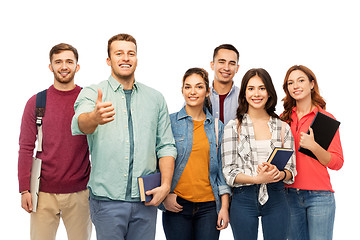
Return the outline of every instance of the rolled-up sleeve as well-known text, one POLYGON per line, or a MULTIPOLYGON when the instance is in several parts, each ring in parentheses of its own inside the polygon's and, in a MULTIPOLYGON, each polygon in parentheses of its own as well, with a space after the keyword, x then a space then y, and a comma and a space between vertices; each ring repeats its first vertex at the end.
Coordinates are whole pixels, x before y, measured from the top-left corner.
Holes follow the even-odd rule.
POLYGON ((292 178, 283 182, 285 183, 290 185, 290 184, 294 183, 295 179, 296 174, 297 175, 296 167, 296 163, 295 144, 294 139, 289 125, 287 124, 286 123, 286 127, 284 139, 284 147, 286 148, 290 148, 294 150, 294 152, 288 162, 285 167, 285 169, 291 172, 292 176, 292 178))
POLYGON ((232 195, 231 194, 231 188, 227 185, 223 174, 222 167, 222 159, 221 148, 221 144, 223 136, 223 132, 224 128, 222 123, 220 124, 219 125, 219 130, 218 137, 219 135, 218 144, 218 149, 217 153, 218 163, 220 167, 219 166, 218 174, 218 178, 217 182, 219 190, 219 194, 220 196, 226 194, 232 195))
POLYGON ((78 96, 74 104, 74 107, 75 113, 72 119, 71 127, 72 135, 84 135, 84 134, 79 128, 78 121, 78 117, 83 113, 87 113, 93 111, 96 103, 97 95, 97 89, 95 86, 91 86, 83 89, 78 96))
POLYGON ((328 153, 329 151, 331 155, 331 159, 327 167, 333 170, 338 170, 342 168, 344 162, 342 146, 341 144, 340 137, 339 129, 338 129, 330 145, 329 144, 328 153))
POLYGON ((239 167, 237 163, 237 134, 234 128, 233 127, 233 123, 231 120, 225 127, 223 136, 221 144, 221 154, 223 170, 223 174, 225 178, 226 183, 230 186, 234 186, 235 179, 238 174, 241 173, 241 169, 239 167))
POLYGON ((156 146, 156 153, 158 158, 159 158, 167 156, 171 156, 175 158, 177 157, 177 152, 173 135, 171 128, 171 125, 167 106, 164 98, 161 96, 159 104, 160 104, 160 108, 157 127, 156 146))

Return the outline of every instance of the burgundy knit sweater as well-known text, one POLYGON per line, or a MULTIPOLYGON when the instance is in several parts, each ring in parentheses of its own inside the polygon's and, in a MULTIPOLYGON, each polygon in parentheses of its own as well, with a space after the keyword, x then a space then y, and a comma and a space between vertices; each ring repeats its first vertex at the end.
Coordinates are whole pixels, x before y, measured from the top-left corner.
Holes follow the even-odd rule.
MULTIPOLYGON (((80 191, 85 189, 89 178, 90 168, 89 154, 86 135, 72 136, 71 129, 71 121, 74 114, 74 103, 81 89, 78 85, 72 91, 59 91, 51 85, 47 91, 47 98, 45 114, 43 118, 43 151, 35 155, 42 160, 42 164, 40 184, 40 191, 50 193, 71 193, 80 191)), ((19 191, 30 190, 30 176, 33 152, 34 152, 37 130, 35 122, 35 110, 36 94, 28 100, 25 107, 22 119, 19 141, 20 146, 18 164, 19 191)))

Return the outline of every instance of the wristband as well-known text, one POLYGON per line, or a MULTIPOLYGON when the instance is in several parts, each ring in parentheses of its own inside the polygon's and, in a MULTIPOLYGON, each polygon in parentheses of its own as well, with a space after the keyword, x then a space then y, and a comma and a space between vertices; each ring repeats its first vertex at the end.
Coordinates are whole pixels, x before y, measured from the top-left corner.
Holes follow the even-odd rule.
POLYGON ((30 193, 30 191, 28 190, 21 192, 21 195, 23 195, 27 193, 30 193))
POLYGON ((287 175, 287 174, 285 170, 282 170, 284 173, 285 174, 283 179, 280 180, 283 181, 286 179, 287 175))

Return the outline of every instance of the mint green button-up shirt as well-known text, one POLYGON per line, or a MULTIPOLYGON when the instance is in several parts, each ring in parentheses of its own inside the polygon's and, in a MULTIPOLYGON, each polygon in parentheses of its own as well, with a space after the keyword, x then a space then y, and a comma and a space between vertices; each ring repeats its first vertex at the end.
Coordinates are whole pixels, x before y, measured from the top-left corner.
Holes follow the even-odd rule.
MULTIPOLYGON (((97 89, 100 88, 103 93, 103 102, 110 101, 115 109, 115 120, 103 125, 99 125, 93 133, 87 135, 88 144, 91 156, 91 172, 88 184, 95 196, 108 198, 114 200, 125 200, 129 169, 130 145, 129 141, 128 118, 125 95, 122 85, 111 76, 107 80, 95 85, 84 88, 79 95, 74 105, 75 111, 71 127, 73 135, 79 135, 83 134, 78 127, 78 118, 80 114, 90 112, 94 110, 97 97, 97 89)), ((134 154, 131 198, 139 198, 139 192, 137 182, 137 177, 155 172, 157 167, 157 159, 167 156, 171 156, 175 158, 177 154, 174 139, 172 134, 168 111, 165 100, 161 93, 139 82, 135 82, 131 98, 131 112, 133 124, 134 146, 134 154)))

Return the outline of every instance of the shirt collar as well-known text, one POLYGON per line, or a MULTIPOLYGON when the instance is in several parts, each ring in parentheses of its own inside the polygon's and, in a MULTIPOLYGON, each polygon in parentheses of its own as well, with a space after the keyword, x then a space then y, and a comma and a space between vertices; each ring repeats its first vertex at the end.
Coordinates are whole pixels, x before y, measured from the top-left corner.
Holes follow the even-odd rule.
MULTIPOLYGON (((188 115, 185 109, 185 105, 179 112, 177 116, 177 120, 180 120, 184 118, 190 117, 192 117, 188 115)), ((206 118, 205 122, 210 122, 211 124, 213 117, 210 112, 209 112, 207 108, 205 111, 206 115, 206 118)))
MULTIPOLYGON (((228 94, 226 95, 229 95, 233 92, 235 91, 235 85, 233 80, 232 82, 232 86, 228 94)), ((211 86, 211 93, 213 93, 217 95, 219 95, 216 91, 213 86, 214 85, 214 81, 211 86)))
MULTIPOLYGON (((315 114, 316 115, 319 110, 320 107, 316 106, 315 105, 314 109, 307 114, 305 115, 311 114, 315 114)), ((294 108, 293 106, 292 113, 297 115, 296 111, 297 109, 296 105, 294 108)))
MULTIPOLYGON (((120 89, 123 89, 123 85, 118 82, 111 74, 109 78, 108 77, 108 81, 110 85, 110 86, 114 92, 115 92, 120 89)), ((136 90, 137 90, 138 86, 136 79, 134 82, 133 89, 136 90)))

